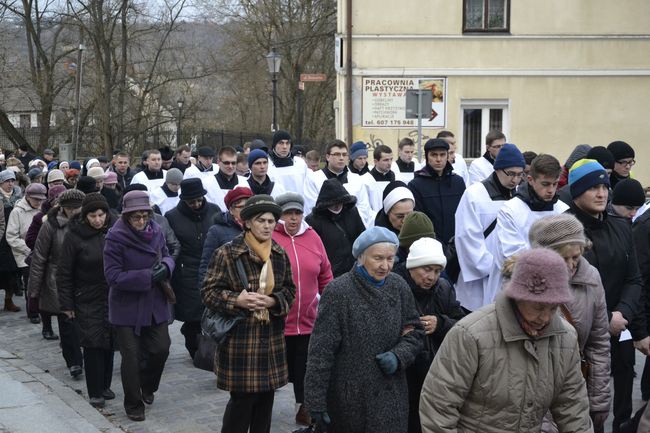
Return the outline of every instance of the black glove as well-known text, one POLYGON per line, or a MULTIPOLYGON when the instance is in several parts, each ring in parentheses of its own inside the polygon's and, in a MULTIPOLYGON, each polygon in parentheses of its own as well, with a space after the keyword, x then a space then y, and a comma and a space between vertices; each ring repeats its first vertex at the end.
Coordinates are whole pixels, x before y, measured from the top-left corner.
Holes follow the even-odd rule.
POLYGON ((152 281, 155 283, 159 282, 169 277, 169 270, 165 264, 161 262, 160 262, 152 268, 152 281))

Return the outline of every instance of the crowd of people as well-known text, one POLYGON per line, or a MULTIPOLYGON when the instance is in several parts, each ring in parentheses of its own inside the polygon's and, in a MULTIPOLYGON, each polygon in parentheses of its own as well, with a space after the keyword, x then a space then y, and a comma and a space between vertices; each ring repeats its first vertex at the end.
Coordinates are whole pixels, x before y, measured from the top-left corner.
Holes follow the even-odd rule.
MULTIPOLYGON (((158 389, 170 349, 169 323, 178 320, 189 358, 202 352, 206 310, 229 322, 226 337, 215 344, 213 359, 217 387, 231 394, 223 416, 223 433, 270 432, 275 391, 292 382, 295 401, 295 420, 305 431, 410 433, 454 431, 602 432, 611 411, 613 432, 648 432, 650 409, 632 407, 635 350, 650 357, 650 220, 644 187, 634 177, 635 151, 622 140, 603 146, 577 145, 563 165, 551 154, 522 151, 497 130, 487 133, 485 154, 468 164, 456 151, 456 137, 448 130, 425 142, 423 162, 415 160, 415 143, 406 137, 398 143, 395 157, 392 148, 332 140, 320 154, 293 144, 289 132, 277 131, 269 145, 258 139, 241 146, 147 149, 137 163, 125 152, 77 161, 59 161, 49 148, 38 158, 25 147, 2 155, 0 165, 0 288, 4 290, 4 312, 19 312, 15 297, 24 296, 28 320, 41 327, 44 340, 60 340, 63 358, 73 378, 85 377, 89 403, 99 409, 116 396, 111 389, 114 352, 120 350, 125 413, 133 421, 143 421, 158 389)), ((650 399, 650 364, 647 360, 641 378, 642 398, 650 399)))

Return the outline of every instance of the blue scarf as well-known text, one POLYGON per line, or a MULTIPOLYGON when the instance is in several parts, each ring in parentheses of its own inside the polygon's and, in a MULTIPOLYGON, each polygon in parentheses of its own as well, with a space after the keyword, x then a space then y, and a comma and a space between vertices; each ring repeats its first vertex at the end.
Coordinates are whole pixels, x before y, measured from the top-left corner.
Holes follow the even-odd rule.
POLYGON ((371 276, 369 274, 365 268, 361 265, 357 264, 355 267, 355 271, 363 278, 367 281, 373 286, 378 288, 383 286, 385 283, 385 279, 381 280, 377 280, 371 276))

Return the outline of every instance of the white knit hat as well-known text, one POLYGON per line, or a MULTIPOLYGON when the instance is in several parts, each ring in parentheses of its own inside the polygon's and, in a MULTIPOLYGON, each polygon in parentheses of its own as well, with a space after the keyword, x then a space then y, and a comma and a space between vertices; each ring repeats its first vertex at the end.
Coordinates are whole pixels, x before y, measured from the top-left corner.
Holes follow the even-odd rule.
POLYGON ((405 187, 398 187, 389 192, 383 200, 383 208, 386 215, 394 205, 398 202, 402 200, 409 199, 415 203, 415 200, 411 190, 405 187))
POLYGON ((92 177, 96 180, 102 180, 105 178, 105 174, 104 170, 100 167, 93 167, 89 169, 88 168, 87 176, 92 177))
POLYGON ((432 238, 424 237, 417 240, 411 245, 406 262, 406 268, 409 269, 430 265, 439 265, 444 268, 447 264, 447 260, 443 252, 442 244, 438 241, 432 238))

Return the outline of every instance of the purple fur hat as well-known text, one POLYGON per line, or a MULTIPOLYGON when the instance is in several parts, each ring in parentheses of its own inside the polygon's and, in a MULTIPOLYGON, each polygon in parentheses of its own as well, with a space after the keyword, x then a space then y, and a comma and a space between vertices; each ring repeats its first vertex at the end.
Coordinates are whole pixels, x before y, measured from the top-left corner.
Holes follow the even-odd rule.
POLYGON ((539 248, 518 253, 511 280, 504 285, 504 294, 514 300, 538 302, 548 304, 560 304, 568 302, 572 299, 569 286, 569 275, 564 259, 557 253, 549 249, 539 248))

